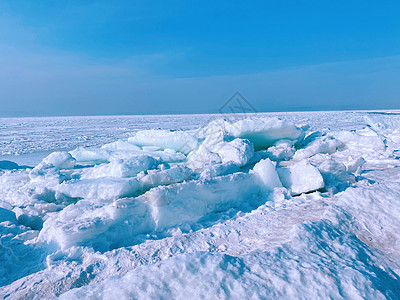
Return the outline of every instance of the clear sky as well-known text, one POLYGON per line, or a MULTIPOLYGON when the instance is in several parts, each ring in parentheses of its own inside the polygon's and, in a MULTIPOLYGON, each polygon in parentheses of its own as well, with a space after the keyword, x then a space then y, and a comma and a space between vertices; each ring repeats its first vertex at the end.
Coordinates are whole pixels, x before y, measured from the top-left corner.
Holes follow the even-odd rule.
POLYGON ((215 113, 236 90, 241 92, 258 111, 324 110, 337 109, 377 109, 400 108, 400 1, 187 1, 60 1, 2 0, 0 6, 0 116, 80 115, 193 113, 215 113))

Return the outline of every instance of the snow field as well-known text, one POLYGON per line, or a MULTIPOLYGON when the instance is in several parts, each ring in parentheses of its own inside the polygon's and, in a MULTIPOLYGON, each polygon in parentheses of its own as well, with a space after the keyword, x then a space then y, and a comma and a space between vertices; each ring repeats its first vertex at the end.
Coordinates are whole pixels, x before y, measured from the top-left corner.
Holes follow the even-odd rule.
POLYGON ((34 168, 21 168, 17 165, 4 162, 0 165, 0 218, 2 277, 0 295, 15 298, 33 296, 49 298, 61 295, 66 299, 84 297, 96 299, 119 296, 123 298, 169 297, 183 299, 190 296, 197 298, 287 297, 338 298, 393 298, 399 290, 399 254, 400 249, 398 197, 400 193, 398 178, 400 134, 397 119, 382 116, 367 116, 363 129, 314 131, 278 118, 251 118, 232 123, 218 119, 195 131, 141 130, 126 138, 97 147, 53 152, 34 168))

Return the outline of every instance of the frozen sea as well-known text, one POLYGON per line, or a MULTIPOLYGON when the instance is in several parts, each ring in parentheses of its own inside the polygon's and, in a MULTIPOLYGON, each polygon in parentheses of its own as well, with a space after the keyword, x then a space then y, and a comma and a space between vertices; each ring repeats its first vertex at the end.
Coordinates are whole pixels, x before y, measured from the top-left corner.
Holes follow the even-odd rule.
POLYGON ((400 113, 396 111, 260 113, 246 116, 193 115, 0 118, 0 298, 15 299, 159 299, 400 299, 400 113))

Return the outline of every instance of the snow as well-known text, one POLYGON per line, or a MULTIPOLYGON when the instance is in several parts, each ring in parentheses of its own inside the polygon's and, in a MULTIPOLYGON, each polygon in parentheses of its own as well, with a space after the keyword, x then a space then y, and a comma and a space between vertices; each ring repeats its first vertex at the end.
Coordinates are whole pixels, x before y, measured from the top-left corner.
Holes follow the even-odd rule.
POLYGON ((357 112, 319 112, 315 113, 291 113, 256 115, 233 123, 222 119, 210 120, 209 116, 133 117, 76 118, 75 122, 68 118, 9 120, 1 119, 5 126, 22 137, 28 136, 30 127, 51 128, 46 122, 55 122, 53 134, 45 143, 42 136, 32 144, 21 142, 8 144, 0 139, 4 150, 0 165, 0 297, 7 299, 31 298, 36 299, 119 298, 124 299, 171 298, 175 299, 250 298, 308 298, 395 299, 400 292, 400 171, 400 115, 393 113, 357 112), (82 143, 77 143, 69 126, 77 126, 75 132, 87 137, 82 143))

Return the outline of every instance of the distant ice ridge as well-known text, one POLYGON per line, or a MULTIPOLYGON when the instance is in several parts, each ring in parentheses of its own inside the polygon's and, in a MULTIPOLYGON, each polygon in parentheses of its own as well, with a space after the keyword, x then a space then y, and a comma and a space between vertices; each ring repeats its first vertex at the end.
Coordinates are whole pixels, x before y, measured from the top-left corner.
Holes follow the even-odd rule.
POLYGON ((289 121, 277 118, 254 117, 233 123, 220 119, 196 130, 139 130, 129 137, 106 144, 98 148, 78 148, 71 151, 54 151, 34 168, 21 168, 5 161, 0 166, 0 205, 1 247, 8 250, 0 252, 1 267, 0 296, 50 298, 74 289, 63 297, 110 297, 118 292, 123 297, 161 297, 184 298, 191 295, 208 298, 212 296, 240 298, 250 289, 255 297, 294 297, 308 294, 312 297, 358 297, 371 298, 392 297, 398 289, 400 238, 399 184, 395 181, 385 182, 387 174, 398 177, 400 136, 397 121, 387 116, 366 117, 365 128, 351 131, 337 130, 311 131, 307 125, 297 126, 289 121))

